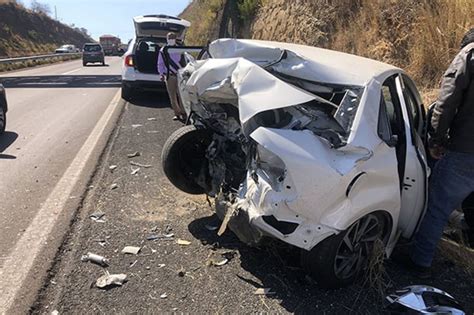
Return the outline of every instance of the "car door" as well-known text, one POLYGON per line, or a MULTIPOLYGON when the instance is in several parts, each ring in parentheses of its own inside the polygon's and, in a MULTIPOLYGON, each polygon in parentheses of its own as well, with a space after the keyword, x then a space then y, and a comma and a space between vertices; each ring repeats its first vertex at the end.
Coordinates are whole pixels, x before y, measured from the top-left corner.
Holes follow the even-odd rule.
POLYGON ((416 230, 423 216, 426 209, 427 197, 427 191, 428 169, 425 148, 424 149, 425 125, 425 112, 418 92, 412 80, 407 76, 403 74, 397 76, 395 80, 398 96, 400 100, 401 109, 404 121, 404 125, 406 138, 406 154, 404 171, 404 175, 402 180, 401 201, 401 209, 399 220, 399 225, 405 238, 411 238, 416 230))

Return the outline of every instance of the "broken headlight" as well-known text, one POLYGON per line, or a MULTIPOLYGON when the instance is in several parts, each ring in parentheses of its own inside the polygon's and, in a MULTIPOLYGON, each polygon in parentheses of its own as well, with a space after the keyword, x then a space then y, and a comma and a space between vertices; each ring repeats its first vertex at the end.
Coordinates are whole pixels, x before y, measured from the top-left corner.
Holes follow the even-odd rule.
POLYGON ((256 168, 262 172, 258 172, 263 174, 266 181, 271 185, 273 189, 279 191, 281 184, 284 180, 286 175, 286 168, 284 162, 276 155, 262 146, 257 144, 256 157, 255 161, 256 163, 256 168))

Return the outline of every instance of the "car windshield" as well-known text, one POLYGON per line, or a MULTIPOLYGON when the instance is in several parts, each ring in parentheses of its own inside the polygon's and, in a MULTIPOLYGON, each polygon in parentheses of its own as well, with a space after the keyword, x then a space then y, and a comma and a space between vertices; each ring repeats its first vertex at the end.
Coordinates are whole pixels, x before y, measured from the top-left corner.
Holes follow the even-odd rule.
POLYGON ((96 52, 101 51, 101 46, 99 45, 89 45, 84 47, 84 51, 89 52, 96 52))

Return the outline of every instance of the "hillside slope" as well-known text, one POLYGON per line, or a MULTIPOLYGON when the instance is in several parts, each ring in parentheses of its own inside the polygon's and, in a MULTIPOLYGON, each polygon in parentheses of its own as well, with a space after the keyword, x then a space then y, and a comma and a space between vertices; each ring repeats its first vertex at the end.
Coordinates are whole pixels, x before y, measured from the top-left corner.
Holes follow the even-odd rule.
MULTIPOLYGON (((460 39, 469 28, 474 26, 474 0, 194 0, 185 12, 187 18, 194 22, 194 27, 200 29, 199 34, 216 34, 215 29, 228 22, 216 19, 224 8, 227 1, 237 1, 240 14, 237 36, 239 37, 300 43, 338 50, 360 55, 390 63, 405 69, 411 74, 421 87, 427 89, 436 87, 443 72, 459 48, 460 39)), ((188 41, 201 44, 205 41, 200 37, 192 37, 196 33, 190 30, 188 41)))
POLYGON ((0 57, 7 57, 22 56, 43 53, 52 53, 57 46, 64 44, 73 44, 81 48, 84 43, 92 41, 90 37, 70 27, 52 19, 46 15, 34 13, 13 2, 6 2, 0 1, 0 57))

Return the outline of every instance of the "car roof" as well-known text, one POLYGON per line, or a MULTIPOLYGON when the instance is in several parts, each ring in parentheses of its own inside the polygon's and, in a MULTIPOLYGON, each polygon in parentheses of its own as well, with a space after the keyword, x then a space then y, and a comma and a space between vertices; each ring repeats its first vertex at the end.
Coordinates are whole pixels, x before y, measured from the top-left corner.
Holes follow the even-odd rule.
POLYGON ((157 14, 155 15, 146 15, 134 17, 133 19, 135 23, 153 22, 157 22, 170 23, 181 25, 188 28, 192 25, 189 21, 177 17, 161 14, 157 14))
MULTIPOLYGON (((304 62, 296 60, 300 64, 294 64, 292 70, 298 78, 298 71, 307 73, 310 72, 314 81, 338 84, 353 85, 363 86, 373 79, 390 73, 402 71, 399 68, 382 62, 350 54, 327 49, 297 44, 278 42, 272 41, 224 39, 215 41, 225 43, 226 41, 235 42, 224 44, 224 48, 227 45, 229 49, 238 51, 247 49, 251 50, 256 49, 274 48, 282 50, 287 50, 295 53, 303 58, 304 62), (235 48, 237 44, 239 49, 235 48)), ((240 54, 237 51, 236 55, 240 54)))

